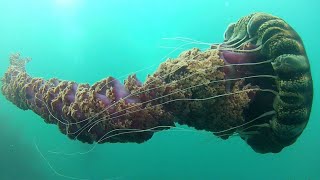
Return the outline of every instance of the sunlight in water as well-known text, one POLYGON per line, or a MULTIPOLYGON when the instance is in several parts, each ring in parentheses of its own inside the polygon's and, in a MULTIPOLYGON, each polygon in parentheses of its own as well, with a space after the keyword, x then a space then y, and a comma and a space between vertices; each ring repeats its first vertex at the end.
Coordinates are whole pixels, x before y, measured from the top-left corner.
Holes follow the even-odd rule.
POLYGON ((69 7, 73 6, 76 2, 76 0, 57 0, 55 1, 58 6, 63 7, 69 7))
POLYGON ((55 0, 56 7, 57 6, 63 8, 69 8, 73 7, 79 3, 79 0, 55 0))

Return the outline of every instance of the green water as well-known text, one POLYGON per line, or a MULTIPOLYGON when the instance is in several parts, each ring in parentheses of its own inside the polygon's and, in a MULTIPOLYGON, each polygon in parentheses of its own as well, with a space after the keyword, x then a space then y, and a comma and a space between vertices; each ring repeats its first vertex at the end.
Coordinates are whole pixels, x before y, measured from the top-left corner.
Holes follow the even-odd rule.
MULTIPOLYGON (((26 69, 33 76, 48 78, 54 77, 80 82, 93 83, 109 75, 120 77, 128 73, 152 66, 151 68, 137 73, 139 79, 144 80, 147 74, 152 73, 163 60, 162 58, 172 50, 168 47, 176 46, 179 42, 162 39, 168 37, 187 37, 206 42, 222 42, 224 32, 228 24, 250 13, 260 11, 276 15, 286 20, 302 37, 311 63, 314 86, 314 100, 313 109, 308 126, 295 144, 285 149, 280 154, 257 154, 238 137, 223 141, 206 132, 183 132, 165 131, 155 134, 151 140, 142 144, 104 144, 96 146, 93 151, 87 153, 93 146, 70 140, 59 132, 57 126, 45 124, 42 119, 30 111, 22 111, 13 105, 0 94, 0 179, 50 179, 54 180, 75 178, 90 179, 221 179, 320 179, 320 143, 319 138, 320 126, 318 109, 320 105, 319 93, 320 67, 319 62, 320 2, 316 0, 305 1, 285 0, 251 1, 228 0, 112 0, 0 0, 0 75, 4 73, 9 64, 8 58, 11 53, 18 52, 33 59, 26 69), (67 153, 82 152, 84 154, 67 155, 67 153)), ((209 47, 202 45, 193 45, 185 48, 196 46, 205 49, 209 47)), ((181 50, 169 56, 176 57, 181 50)))

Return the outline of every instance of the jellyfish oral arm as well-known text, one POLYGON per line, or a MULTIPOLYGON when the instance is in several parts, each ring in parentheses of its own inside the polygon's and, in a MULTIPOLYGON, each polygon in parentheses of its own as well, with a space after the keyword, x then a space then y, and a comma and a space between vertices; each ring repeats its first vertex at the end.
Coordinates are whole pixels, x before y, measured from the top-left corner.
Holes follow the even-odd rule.
POLYGON ((255 62, 256 59, 257 61, 257 55, 253 53, 246 53, 234 52, 224 50, 220 51, 221 55, 220 56, 224 61, 230 64, 237 64, 246 63, 255 62))
MULTIPOLYGON (((177 59, 164 62, 156 72, 148 77, 146 82, 142 83, 133 75, 128 77, 124 84, 115 78, 109 77, 98 82, 91 86, 70 81, 63 81, 55 78, 47 80, 40 78, 33 78, 25 72, 24 59, 17 55, 11 56, 11 64, 3 79, 2 92, 8 99, 22 109, 26 110, 30 109, 43 118, 48 123, 58 125, 60 131, 72 139, 77 139, 83 142, 91 143, 96 142, 142 142, 152 138, 153 131, 146 131, 138 133, 126 133, 122 135, 112 136, 120 131, 123 133, 131 129, 142 130, 155 128, 159 130, 173 127, 175 122, 188 125, 195 128, 216 132, 230 128, 234 125, 240 125, 245 121, 241 118, 244 107, 251 101, 248 96, 250 92, 239 83, 235 84, 236 90, 225 92, 224 71, 213 67, 223 67, 223 62, 218 55, 218 50, 209 50, 202 52, 198 49, 193 49, 185 52, 177 59), (222 109, 209 107, 220 104, 222 108, 230 106, 236 101, 238 105, 230 109, 234 113, 225 114, 222 109), (207 116, 215 114, 216 124, 203 126, 207 116), (190 61, 191 56, 196 55, 195 61, 190 61), (104 138, 106 133, 113 138, 104 138), (205 56, 209 58, 198 63, 205 56), (208 113, 202 113, 203 109, 208 113), (218 118, 222 118, 219 124, 218 118), (206 107, 208 103, 212 105, 206 107), (194 119, 199 123, 194 123, 194 119)), ((237 130, 233 129, 223 135, 224 139, 237 130)))

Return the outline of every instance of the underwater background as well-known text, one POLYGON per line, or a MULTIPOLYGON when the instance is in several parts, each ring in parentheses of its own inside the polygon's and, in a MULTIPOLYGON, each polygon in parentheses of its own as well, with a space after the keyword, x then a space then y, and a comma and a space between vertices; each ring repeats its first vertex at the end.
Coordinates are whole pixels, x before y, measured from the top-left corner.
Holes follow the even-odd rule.
MULTIPOLYGON (((65 179, 266 179, 320 179, 320 139, 319 93, 320 67, 319 60, 320 4, 318 0, 268 0, 263 1, 235 0, 90 0, 0 0, 0 74, 3 75, 9 64, 9 54, 19 52, 23 56, 32 57, 32 61, 27 65, 27 70, 33 77, 56 78, 92 84, 97 81, 108 76, 124 79, 124 75, 136 72, 139 79, 144 80, 147 75, 152 73, 174 47, 180 46, 181 42, 163 38, 186 37, 205 42, 211 43, 223 41, 223 34, 229 23, 236 21, 240 18, 254 12, 266 12, 283 18, 297 31, 303 40, 311 65, 314 87, 314 97, 312 113, 308 125, 296 143, 286 148, 278 154, 257 154, 243 141, 238 137, 222 140, 205 131, 187 132, 164 131, 154 134, 152 139, 142 144, 100 144, 91 151, 94 146, 71 140, 59 132, 57 126, 46 124, 41 118, 31 111, 24 111, 19 109, 0 95, 0 179, 50 179, 54 180, 65 179)), ((210 47, 203 45, 191 45, 168 55, 175 58, 183 50, 195 47, 206 49, 210 47)))

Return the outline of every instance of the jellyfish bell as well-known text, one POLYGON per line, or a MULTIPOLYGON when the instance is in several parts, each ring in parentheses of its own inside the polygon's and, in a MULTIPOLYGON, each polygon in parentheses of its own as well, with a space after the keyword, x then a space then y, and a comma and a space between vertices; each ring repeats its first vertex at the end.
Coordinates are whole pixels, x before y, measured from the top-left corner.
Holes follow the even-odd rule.
POLYGON ((312 81, 309 62, 301 39, 297 33, 283 20, 277 17, 263 13, 255 13, 242 18, 236 23, 231 24, 227 29, 225 33, 225 41, 218 46, 212 46, 220 51, 220 56, 228 66, 226 73, 226 78, 235 77, 240 77, 246 74, 265 74, 275 78, 262 78, 246 79, 244 83, 255 85, 262 89, 266 89, 271 91, 257 91, 244 114, 246 120, 248 120, 268 112, 274 112, 252 123, 252 127, 240 132, 240 136, 256 151, 261 153, 272 152, 280 152, 283 148, 292 144, 301 134, 307 124, 311 109, 313 92, 312 81), (257 63, 262 62, 254 66, 245 66, 240 64, 247 63, 257 63))

